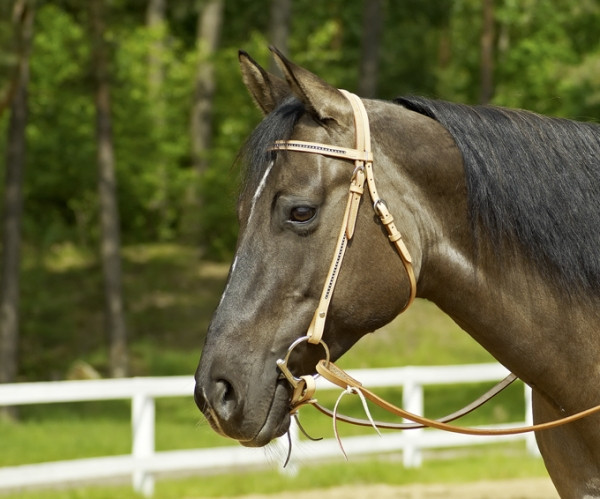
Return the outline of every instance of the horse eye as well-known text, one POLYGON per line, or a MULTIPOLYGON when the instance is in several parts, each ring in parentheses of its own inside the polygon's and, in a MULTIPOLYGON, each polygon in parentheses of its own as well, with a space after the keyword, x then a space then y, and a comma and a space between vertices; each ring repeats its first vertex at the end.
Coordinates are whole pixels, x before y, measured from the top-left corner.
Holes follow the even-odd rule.
POLYGON ((298 206, 291 209, 290 215, 290 221, 300 223, 305 223, 309 221, 314 217, 316 213, 316 209, 312 207, 308 206, 298 206))

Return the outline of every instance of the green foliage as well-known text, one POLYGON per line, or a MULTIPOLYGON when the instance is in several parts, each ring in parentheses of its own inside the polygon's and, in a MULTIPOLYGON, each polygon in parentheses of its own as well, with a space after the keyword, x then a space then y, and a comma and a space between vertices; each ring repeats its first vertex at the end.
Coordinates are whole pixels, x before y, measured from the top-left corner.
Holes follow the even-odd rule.
POLYGON ((598 121, 598 116, 600 116, 600 87, 598 83, 600 80, 600 48, 596 52, 587 54, 578 64, 568 69, 565 77, 560 84, 561 93, 565 101, 565 108, 567 116, 573 116, 583 120, 598 121))
MULTIPOLYGON (((535 1, 506 0, 495 3, 495 69, 494 73, 495 89, 494 104, 528 109, 542 113, 579 119, 599 119, 597 110, 592 81, 597 72, 593 69, 597 64, 600 41, 594 31, 600 20, 600 6, 595 2, 589 1, 574 3, 567 0, 547 0, 535 1)), ((450 20, 450 32, 452 59, 450 65, 438 69, 440 97, 477 104, 479 77, 479 40, 481 28, 481 2, 474 0, 462 0, 453 2, 450 20)))
POLYGON ((97 231, 93 222, 95 183, 94 114, 93 103, 86 89, 85 80, 90 53, 85 30, 71 15, 54 5, 49 4, 37 10, 31 62, 31 79, 29 97, 30 118, 27 129, 28 148, 25 187, 25 238, 38 244, 47 245, 70 236, 90 237, 97 231))
POLYGON ((576 54, 566 31, 566 21, 568 17, 568 2, 556 2, 544 1, 517 5, 506 4, 499 12, 500 19, 504 21, 503 26, 506 47, 499 57, 500 63, 498 73, 500 80, 497 90, 497 103, 504 105, 533 109, 539 112, 550 114, 560 114, 559 92, 557 88, 561 73, 565 67, 576 62, 576 54), (565 3, 565 8, 557 7, 556 3, 565 3), (519 80, 526 80, 526 85, 518 84, 519 80))
MULTIPOLYGON (((112 49, 112 102, 122 229, 125 242, 184 241, 199 245, 209 258, 228 259, 234 247, 237 228, 235 209, 239 169, 235 162, 239 147, 260 118, 241 83, 237 62, 238 47, 250 52, 265 65, 269 65, 268 41, 262 33, 268 32, 269 0, 226 2, 221 45, 213 59, 217 77, 217 89, 214 101, 214 134, 207 173, 200 179, 190 165, 189 114, 197 57, 195 41, 198 10, 192 1, 168 3, 167 24, 151 30, 144 23, 144 5, 125 0, 108 2, 109 43, 112 49), (149 86, 149 56, 156 41, 164 42, 160 57, 165 72, 160 94, 154 96, 149 86), (195 202, 194 193, 200 193, 201 204, 195 202)), ((89 13, 84 4, 59 0, 38 2, 31 70, 25 232, 26 240, 42 247, 69 241, 94 248, 98 238, 93 92, 90 75, 89 13)), ((600 5, 592 0, 572 3, 568 0, 517 1, 505 0, 495 5, 495 104, 523 107, 557 115, 597 119, 600 99, 597 88, 600 48, 596 30, 600 20, 600 5)), ((481 3, 477 0, 384 1, 384 23, 381 46, 379 96, 389 98, 402 94, 421 94, 474 103, 479 96, 479 39, 481 27, 481 3)), ((356 89, 362 32, 362 3, 338 0, 322 3, 299 0, 295 1, 289 44, 292 57, 341 88, 356 89)), ((0 25, 0 40, 9 48, 11 24, 4 20, 0 25)), ((2 52, 2 68, 12 65, 10 49, 2 52)), ((0 130, 7 126, 4 116, 0 130)))
POLYGON ((187 118, 190 90, 193 79, 193 68, 191 56, 176 38, 164 45, 160 61, 164 69, 163 89, 158 102, 154 102, 149 87, 148 57, 150 44, 167 35, 163 30, 150 31, 147 27, 139 27, 135 30, 123 29, 113 33, 115 72, 113 109, 115 122, 116 155, 118 167, 122 228, 126 241, 173 240, 177 234, 177 223, 181 209, 180 200, 184 198, 187 185, 195 178, 187 161, 189 146, 189 135, 187 131, 187 118))

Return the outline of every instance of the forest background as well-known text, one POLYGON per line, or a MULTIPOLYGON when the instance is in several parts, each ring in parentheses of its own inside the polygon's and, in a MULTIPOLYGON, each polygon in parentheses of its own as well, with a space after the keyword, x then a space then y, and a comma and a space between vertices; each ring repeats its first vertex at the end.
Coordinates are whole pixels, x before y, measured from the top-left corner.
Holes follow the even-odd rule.
POLYGON ((600 121, 600 0, 327 0, 0 0, 0 150, 7 174, 2 193, 2 270, 0 292, 0 381, 64 378, 80 360, 105 376, 191 372, 165 359, 169 347, 199 354, 206 325, 226 273, 226 266, 207 262, 226 262, 233 253, 237 228, 235 207, 238 179, 237 151, 261 118, 244 89, 238 69, 237 49, 244 49, 268 68, 271 43, 334 85, 368 97, 387 99, 411 93, 471 104, 482 103, 524 108, 550 115, 600 121))

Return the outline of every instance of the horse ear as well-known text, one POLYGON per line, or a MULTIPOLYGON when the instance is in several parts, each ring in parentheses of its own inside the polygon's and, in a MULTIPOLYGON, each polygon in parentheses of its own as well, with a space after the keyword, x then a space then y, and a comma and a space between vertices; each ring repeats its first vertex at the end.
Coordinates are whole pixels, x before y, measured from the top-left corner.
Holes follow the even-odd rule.
POLYGON ((293 93, 303 102, 310 113, 321 121, 333 120, 341 124, 349 121, 352 114, 349 102, 340 91, 309 71, 291 62, 277 48, 271 47, 275 60, 282 71, 293 93))
POLYGON ((239 58, 242 76, 243 81, 253 99, 264 115, 268 114, 274 109, 287 97, 291 94, 289 86, 283 79, 271 74, 266 71, 253 59, 246 52, 239 50, 239 58))

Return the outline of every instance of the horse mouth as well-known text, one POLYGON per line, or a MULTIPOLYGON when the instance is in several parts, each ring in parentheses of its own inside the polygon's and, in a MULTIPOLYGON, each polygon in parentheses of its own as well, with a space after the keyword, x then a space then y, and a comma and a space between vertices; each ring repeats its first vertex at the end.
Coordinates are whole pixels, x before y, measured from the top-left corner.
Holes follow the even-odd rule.
POLYGON ((282 436, 289 430, 290 422, 290 395, 288 385, 281 380, 277 385, 263 425, 255 436, 248 440, 239 440, 240 444, 246 447, 261 447, 266 445, 276 438, 282 436))

